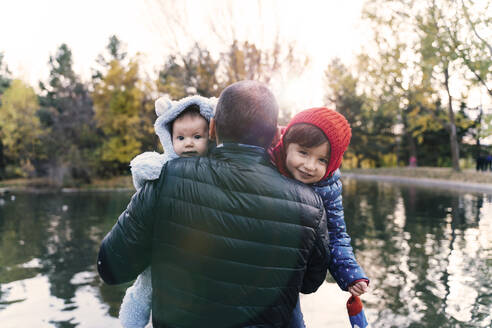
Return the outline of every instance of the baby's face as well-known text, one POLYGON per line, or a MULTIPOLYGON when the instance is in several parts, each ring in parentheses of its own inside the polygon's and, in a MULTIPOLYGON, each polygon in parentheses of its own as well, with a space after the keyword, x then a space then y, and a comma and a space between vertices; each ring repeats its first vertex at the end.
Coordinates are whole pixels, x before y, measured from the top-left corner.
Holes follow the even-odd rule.
POLYGON ((312 147, 304 147, 295 143, 288 144, 286 155, 286 167, 287 169, 295 179, 306 184, 310 184, 318 182, 324 177, 327 169, 330 157, 330 146, 328 142, 326 142, 318 146, 312 147))
POLYGON ((188 157, 206 155, 208 148, 207 149, 208 139, 208 123, 204 118, 200 116, 185 115, 173 121, 173 134, 172 138, 174 150, 179 157, 188 157))

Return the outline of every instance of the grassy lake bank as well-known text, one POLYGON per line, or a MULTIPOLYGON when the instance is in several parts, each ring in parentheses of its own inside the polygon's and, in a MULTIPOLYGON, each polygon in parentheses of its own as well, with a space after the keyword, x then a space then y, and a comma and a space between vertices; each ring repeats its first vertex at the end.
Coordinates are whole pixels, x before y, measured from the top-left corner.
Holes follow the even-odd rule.
POLYGON ((47 178, 36 178, 30 179, 24 178, 4 180, 0 181, 0 192, 8 190, 13 191, 17 190, 28 191, 60 191, 64 192, 77 191, 102 191, 109 190, 107 191, 122 190, 134 190, 131 176, 119 176, 105 179, 93 179, 90 184, 76 184, 72 183, 60 186, 56 186, 47 178))
MULTIPOLYGON (((460 172, 455 172, 450 168, 428 167, 419 167, 415 168, 403 167, 396 167, 394 168, 354 169, 346 170, 342 169, 342 177, 353 178, 360 178, 378 180, 378 179, 393 182, 407 182, 411 181, 416 184, 440 184, 445 186, 449 184, 468 186, 472 187, 476 185, 492 190, 492 171, 478 172, 473 169, 465 169, 460 172)), ((131 176, 118 176, 106 179, 95 179, 89 184, 68 184, 64 186, 55 186, 46 178, 22 179, 13 179, 0 181, 0 190, 42 190, 79 191, 114 190, 134 190, 133 186, 131 176)))
POLYGON ((416 185, 427 187, 444 188, 466 190, 492 194, 492 171, 483 172, 472 169, 465 169, 459 172, 455 172, 450 168, 424 167, 411 168, 409 167, 398 167, 396 168, 357 169, 345 170, 342 171, 342 177, 369 180, 373 180, 416 185))

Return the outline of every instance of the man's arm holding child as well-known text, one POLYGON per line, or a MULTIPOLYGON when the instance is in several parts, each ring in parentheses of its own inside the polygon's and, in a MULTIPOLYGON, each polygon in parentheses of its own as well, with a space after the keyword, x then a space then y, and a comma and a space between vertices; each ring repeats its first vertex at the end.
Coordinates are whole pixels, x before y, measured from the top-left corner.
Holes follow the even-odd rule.
POLYGON ((97 263, 98 271, 102 279, 109 284, 118 284, 130 281, 136 278, 146 267, 150 265, 152 236, 153 217, 153 206, 156 202, 158 180, 146 183, 143 188, 135 193, 126 209, 120 216, 117 222, 103 240, 99 251, 97 263))
POLYGON ((302 293, 306 294, 315 292, 324 281, 328 270, 329 256, 328 249, 329 239, 326 222, 326 215, 324 210, 322 210, 322 216, 316 229, 316 239, 315 244, 311 252, 307 265, 306 273, 305 273, 301 290, 302 293))

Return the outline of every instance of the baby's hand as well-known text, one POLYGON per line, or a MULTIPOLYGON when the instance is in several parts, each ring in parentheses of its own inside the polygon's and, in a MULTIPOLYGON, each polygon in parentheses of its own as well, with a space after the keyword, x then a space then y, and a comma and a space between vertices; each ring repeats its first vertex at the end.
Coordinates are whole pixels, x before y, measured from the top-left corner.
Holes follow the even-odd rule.
POLYGON ((145 152, 135 157, 130 163, 132 176, 134 185, 136 190, 142 188, 146 181, 158 179, 161 171, 162 167, 166 161, 166 157, 164 154, 160 154, 156 152, 145 152))
POLYGON ((359 296, 367 292, 368 288, 368 285, 366 281, 360 281, 354 284, 349 287, 348 286, 348 290, 352 295, 356 296, 359 296))

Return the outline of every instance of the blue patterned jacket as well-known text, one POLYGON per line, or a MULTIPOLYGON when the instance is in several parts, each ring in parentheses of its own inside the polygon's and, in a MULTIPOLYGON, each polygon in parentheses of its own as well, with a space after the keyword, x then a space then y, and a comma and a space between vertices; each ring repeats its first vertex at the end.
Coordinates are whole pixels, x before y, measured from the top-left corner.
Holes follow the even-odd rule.
POLYGON ((364 279, 369 281, 363 270, 358 264, 356 260, 350 243, 351 239, 346 230, 346 226, 342 201, 342 183, 340 179, 341 175, 338 169, 331 176, 317 183, 312 185, 314 189, 321 197, 326 211, 329 236, 330 240, 329 249, 331 257, 329 267, 329 271, 341 289, 346 291, 351 284, 358 280, 364 279))

